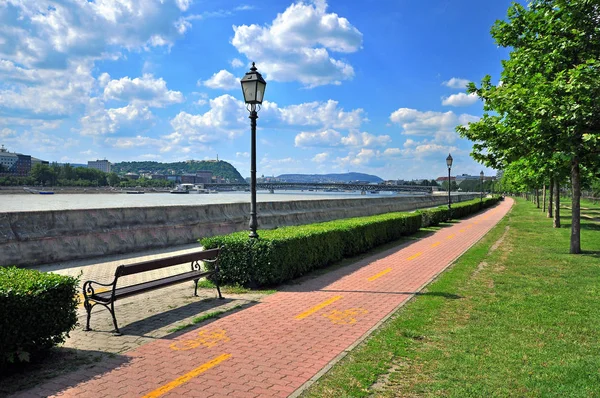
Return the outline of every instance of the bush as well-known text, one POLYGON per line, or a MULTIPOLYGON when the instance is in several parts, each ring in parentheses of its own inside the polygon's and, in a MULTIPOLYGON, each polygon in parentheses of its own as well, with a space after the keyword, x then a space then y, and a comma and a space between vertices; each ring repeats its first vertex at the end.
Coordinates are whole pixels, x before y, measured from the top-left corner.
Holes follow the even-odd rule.
POLYGON ((64 342, 69 332, 77 325, 77 317, 76 312, 78 301, 76 294, 78 280, 72 277, 12 267, 8 268, 0 267, 0 369, 7 367, 9 363, 29 360, 30 356, 64 342))
MULTIPOLYGON (((200 239, 200 243, 207 249, 219 247, 223 248, 219 257, 220 271, 220 283, 255 287, 278 284, 305 274, 312 270, 325 267, 344 258, 357 255, 378 246, 398 239, 402 236, 415 233, 423 226, 437 225, 448 218, 447 206, 410 213, 390 213, 376 216, 353 218, 308 225, 285 227, 273 230, 258 230, 260 239, 249 239, 247 231, 200 239)), ((479 199, 452 205, 452 217, 457 218, 464 217, 477 212, 498 202, 499 198, 486 198, 481 203, 479 199)))
POLYGON ((199 241, 207 249, 223 246, 220 256, 220 283, 239 284, 246 286, 261 286, 278 284, 302 275, 312 270, 324 267, 342 259, 362 253, 372 248, 418 231, 421 225, 421 218, 420 214, 390 213, 376 216, 346 219, 314 224, 259 231, 260 239, 252 240, 247 237, 247 232, 240 232, 228 235, 205 238, 199 241))

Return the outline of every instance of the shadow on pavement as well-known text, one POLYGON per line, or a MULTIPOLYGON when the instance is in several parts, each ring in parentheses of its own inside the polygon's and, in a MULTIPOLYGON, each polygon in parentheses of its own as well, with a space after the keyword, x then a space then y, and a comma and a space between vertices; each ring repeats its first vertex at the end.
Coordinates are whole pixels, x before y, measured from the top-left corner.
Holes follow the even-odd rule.
POLYGON ((42 397, 52 396, 66 389, 99 376, 127 363, 131 359, 123 355, 107 354, 103 352, 60 347, 52 349, 29 363, 15 365, 9 370, 0 374, 0 396, 5 397, 31 397, 35 396, 42 397))

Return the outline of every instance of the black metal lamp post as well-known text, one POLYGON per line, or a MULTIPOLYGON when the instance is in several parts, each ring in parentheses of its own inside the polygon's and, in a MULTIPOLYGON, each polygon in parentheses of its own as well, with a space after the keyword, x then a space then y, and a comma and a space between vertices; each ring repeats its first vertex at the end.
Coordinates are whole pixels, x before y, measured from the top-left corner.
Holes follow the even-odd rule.
MULTIPOLYGON (((448 169, 448 209, 450 213, 451 207, 451 169, 453 161, 451 154, 450 153, 446 159, 446 161, 448 169)), ((451 218, 450 214, 449 213, 449 218, 451 218)))
POLYGON ((263 99, 266 86, 266 82, 255 66, 254 61, 250 69, 241 80, 241 85, 245 101, 247 108, 250 113, 251 125, 251 203, 249 227, 250 231, 249 238, 258 238, 257 229, 258 224, 256 210, 256 119, 258 118, 257 111, 260 110, 263 99))
POLYGON ((482 202, 483 194, 483 187, 484 173, 482 170, 480 173, 480 202, 482 202))

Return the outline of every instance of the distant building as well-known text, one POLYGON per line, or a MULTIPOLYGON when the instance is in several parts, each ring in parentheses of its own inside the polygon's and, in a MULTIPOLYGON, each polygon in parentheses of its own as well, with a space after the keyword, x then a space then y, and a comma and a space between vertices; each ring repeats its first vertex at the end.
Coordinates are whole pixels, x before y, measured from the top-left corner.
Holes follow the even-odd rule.
POLYGON ((110 173, 111 171, 111 164, 108 160, 104 159, 105 160, 88 161, 88 168, 96 169, 102 171, 106 173, 110 173))
POLYGON ((11 153, 2 145, 0 148, 0 163, 2 171, 0 173, 4 175, 26 176, 30 173, 31 169, 34 164, 49 164, 49 162, 38 159, 31 156, 18 153, 11 153))
POLYGON ((202 170, 195 173, 182 174, 181 179, 181 183, 202 184, 209 183, 213 182, 214 177, 211 171, 202 170))

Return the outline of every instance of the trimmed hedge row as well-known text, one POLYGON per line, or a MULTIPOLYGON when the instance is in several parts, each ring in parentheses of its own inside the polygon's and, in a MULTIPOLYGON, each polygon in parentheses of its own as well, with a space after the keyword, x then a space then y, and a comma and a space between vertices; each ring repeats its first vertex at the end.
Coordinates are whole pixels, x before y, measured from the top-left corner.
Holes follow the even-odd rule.
POLYGON ((200 243, 206 248, 223 247, 219 261, 220 267, 221 283, 251 286, 260 286, 278 284, 302 275, 312 270, 324 267, 345 258, 367 251, 372 248, 418 231, 421 225, 421 216, 413 213, 391 213, 377 216, 353 218, 314 224, 259 231, 260 239, 256 240, 249 239, 246 231, 201 239, 200 243), (253 267, 246 266, 253 263, 253 267))
POLYGON ((6 368, 10 363, 29 360, 30 356, 40 351, 48 349, 63 342, 70 332, 77 324, 76 310, 78 305, 77 292, 78 279, 72 277, 13 267, 0 267, 0 369, 6 368))
MULTIPOLYGON (((236 284, 255 287, 279 284, 297 277, 315 269, 322 268, 344 258, 363 253, 375 247, 398 239, 402 236, 413 234, 423 227, 435 225, 448 219, 448 210, 446 206, 418 211, 414 213, 390 213, 376 216, 352 218, 321 223, 258 231, 260 239, 249 239, 247 231, 199 239, 200 243, 207 249, 223 247, 220 257, 220 282, 224 284, 236 284)), ((479 199, 467 202, 457 203, 452 206, 452 217, 459 218, 471 214, 497 203, 498 198, 486 198, 481 204, 479 199)))

